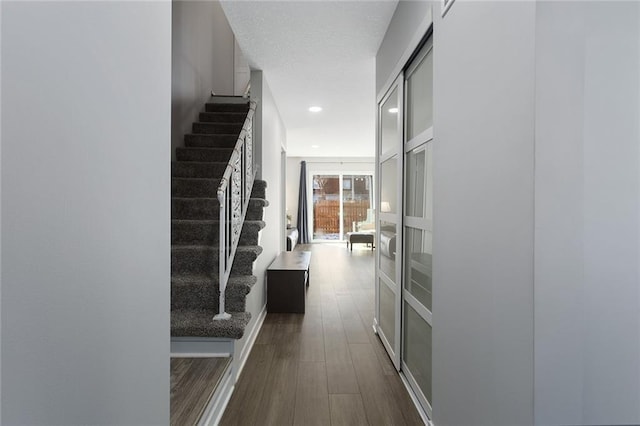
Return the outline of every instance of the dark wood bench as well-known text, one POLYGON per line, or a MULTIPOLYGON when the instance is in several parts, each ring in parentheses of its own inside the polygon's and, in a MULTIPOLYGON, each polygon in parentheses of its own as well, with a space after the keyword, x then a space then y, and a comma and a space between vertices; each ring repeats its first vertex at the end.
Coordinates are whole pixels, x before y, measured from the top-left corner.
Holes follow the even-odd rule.
POLYGON ((292 251, 280 253, 267 269, 267 312, 272 313, 305 313, 305 302, 306 288, 309 284, 309 269, 311 257, 311 252, 305 251, 292 251))

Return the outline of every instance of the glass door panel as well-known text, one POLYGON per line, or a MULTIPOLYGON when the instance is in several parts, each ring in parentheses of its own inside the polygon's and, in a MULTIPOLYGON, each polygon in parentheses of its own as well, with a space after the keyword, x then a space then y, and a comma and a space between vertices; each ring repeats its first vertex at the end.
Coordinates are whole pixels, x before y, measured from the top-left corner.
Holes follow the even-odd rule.
POLYGON ((404 254, 405 264, 405 269, 404 288, 431 313, 432 307, 432 234, 428 231, 409 227, 405 227, 405 250, 404 254))
POLYGON ((390 222, 381 221, 380 224, 378 251, 379 270, 386 275, 389 280, 395 283, 396 281, 396 239, 397 241, 396 225, 390 222))
POLYGON ((380 148, 379 153, 383 154, 397 150, 397 146, 399 137, 399 132, 400 128, 399 121, 398 87, 396 86, 384 103, 380 109, 380 148))
POLYGON ((313 240, 340 240, 340 175, 313 175, 313 240))
POLYGON ((342 181, 342 200, 343 209, 342 213, 343 229, 345 233, 355 231, 361 232, 372 231, 375 229, 373 206, 372 187, 373 175, 344 175, 342 181))
POLYGON ((406 108, 407 122, 407 141, 411 140, 427 129, 433 126, 433 56, 430 46, 425 46, 427 54, 423 56, 418 56, 416 63, 409 68, 409 75, 406 85, 406 92, 407 104, 406 108))
POLYGON ((427 152, 424 145, 409 152, 407 156, 405 165, 406 169, 406 206, 405 214, 409 216, 422 217, 424 213, 426 196, 425 192, 426 182, 427 152))
POLYGON ((378 287, 380 303, 379 325, 387 341, 387 343, 393 347, 393 342, 395 342, 396 318, 395 311, 396 313, 396 295, 382 279, 378 279, 378 287))
POLYGON ((380 213, 397 213, 398 183, 398 157, 395 156, 381 163, 380 204, 380 213))
POLYGON ((404 307, 404 313, 403 360, 409 371, 413 380, 416 384, 425 399, 431 404, 432 398, 432 371, 431 367, 432 347, 432 327, 422 317, 409 303, 405 302, 404 307))

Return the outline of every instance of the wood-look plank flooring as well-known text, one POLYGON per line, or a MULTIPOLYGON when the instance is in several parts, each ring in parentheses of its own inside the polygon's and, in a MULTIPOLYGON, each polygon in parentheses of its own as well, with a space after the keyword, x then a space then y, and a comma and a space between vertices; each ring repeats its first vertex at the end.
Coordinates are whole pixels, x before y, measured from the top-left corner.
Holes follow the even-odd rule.
POLYGON ((184 426, 195 425, 200 418, 219 382, 230 363, 230 358, 171 358, 171 386, 170 421, 172 426, 184 426))
POLYGON ((296 250, 312 251, 310 285, 307 291, 305 314, 268 314, 222 419, 221 425, 278 425, 423 425, 418 413, 382 345, 372 329, 374 310, 374 252, 356 244, 351 252, 342 244, 297 245, 296 250))

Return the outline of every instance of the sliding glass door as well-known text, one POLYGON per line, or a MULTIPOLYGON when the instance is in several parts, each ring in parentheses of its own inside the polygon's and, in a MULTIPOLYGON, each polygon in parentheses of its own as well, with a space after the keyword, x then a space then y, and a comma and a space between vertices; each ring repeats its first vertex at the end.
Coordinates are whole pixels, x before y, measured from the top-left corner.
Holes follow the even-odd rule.
POLYGON ((431 418, 432 386, 432 319, 433 187, 433 73, 432 40, 428 39, 378 104, 378 160, 379 182, 378 249, 376 267, 376 316, 374 326, 396 368, 402 372, 427 415, 431 418))
POLYGON ((378 170, 379 182, 378 225, 376 267, 376 320, 375 327, 396 368, 400 370, 400 361, 401 291, 400 286, 402 269, 400 251, 402 244, 401 226, 402 200, 402 77, 400 76, 380 103, 378 113, 378 170))
POLYGON ((403 217, 404 231, 402 307, 403 311, 402 330, 402 369, 415 393, 428 415, 431 416, 432 388, 431 382, 432 374, 431 364, 432 354, 432 300, 433 206, 433 68, 432 41, 428 40, 426 44, 408 67, 405 76, 405 92, 406 100, 404 156, 404 213, 403 217))
POLYGON ((346 232, 361 231, 374 228, 372 202, 373 178, 371 174, 318 173, 313 175, 311 180, 313 199, 312 219, 313 223, 313 241, 342 241, 346 232))

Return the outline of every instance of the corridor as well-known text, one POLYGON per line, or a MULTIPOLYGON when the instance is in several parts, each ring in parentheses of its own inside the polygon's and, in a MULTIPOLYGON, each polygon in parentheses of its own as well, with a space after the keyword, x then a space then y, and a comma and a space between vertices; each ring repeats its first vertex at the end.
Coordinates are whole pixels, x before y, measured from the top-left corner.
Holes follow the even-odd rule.
POLYGON ((342 244, 327 244, 299 245, 295 249, 311 251, 310 283, 307 294, 305 314, 268 314, 222 419, 221 425, 423 425, 409 395, 372 328, 374 313, 374 251, 357 244, 351 252, 342 244))

